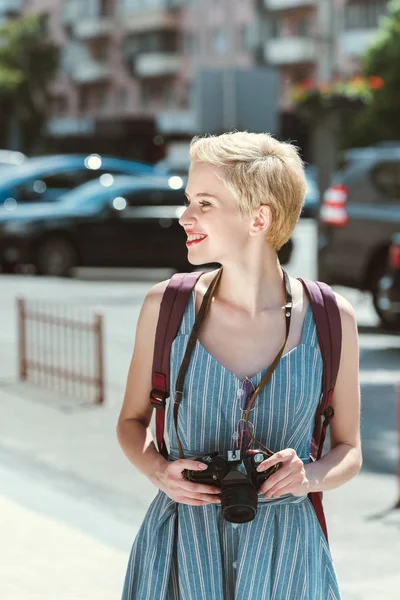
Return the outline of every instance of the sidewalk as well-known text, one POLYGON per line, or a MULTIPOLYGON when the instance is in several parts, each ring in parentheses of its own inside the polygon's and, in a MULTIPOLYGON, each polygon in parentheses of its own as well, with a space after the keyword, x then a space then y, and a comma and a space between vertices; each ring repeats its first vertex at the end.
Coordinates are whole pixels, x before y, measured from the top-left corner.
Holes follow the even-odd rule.
MULTIPOLYGON (((103 408, 74 407, 70 402, 23 384, 4 383, 0 388, 0 408, 2 415, 0 430, 0 508, 1 554, 0 599, 8 600, 118 600, 131 544, 149 503, 156 493, 155 488, 132 468, 119 449, 115 435, 115 424, 121 400, 116 398, 103 408)), ((344 600, 398 600, 400 585, 400 510, 385 512, 398 500, 399 492, 395 476, 363 473, 346 485, 325 495, 330 542, 344 600)))
POLYGON ((35 481, 0 467, 1 487, 4 495, 0 497, 0 528, 1 532, 0 551, 1 559, 0 596, 2 600, 109 600, 120 597, 131 541, 133 534, 132 528, 127 527, 81 500, 70 498, 64 494, 50 490, 35 481), (116 548, 123 544, 123 549, 116 548))

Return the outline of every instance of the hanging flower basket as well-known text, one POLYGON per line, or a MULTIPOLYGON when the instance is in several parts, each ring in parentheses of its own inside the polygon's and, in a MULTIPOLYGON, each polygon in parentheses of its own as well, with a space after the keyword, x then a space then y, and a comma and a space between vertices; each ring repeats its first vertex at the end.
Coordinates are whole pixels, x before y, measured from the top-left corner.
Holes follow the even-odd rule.
POLYGON ((310 79, 301 82, 292 88, 291 95, 299 114, 306 118, 314 118, 319 115, 325 115, 330 112, 345 111, 360 108, 370 102, 377 91, 381 89, 384 85, 383 79, 378 76, 365 77, 357 76, 349 80, 334 80, 330 83, 317 85, 310 79))

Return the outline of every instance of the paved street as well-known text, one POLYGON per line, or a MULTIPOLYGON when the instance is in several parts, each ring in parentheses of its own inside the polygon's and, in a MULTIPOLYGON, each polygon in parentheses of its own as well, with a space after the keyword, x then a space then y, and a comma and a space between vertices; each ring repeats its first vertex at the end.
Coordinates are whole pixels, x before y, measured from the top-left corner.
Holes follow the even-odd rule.
MULTIPOLYGON (((0 397, 2 416, 0 428, 0 556, 0 599, 5 600, 118 600, 131 542, 156 489, 134 470, 122 454, 115 437, 115 428, 134 340, 135 325, 144 296, 153 283, 169 277, 169 270, 115 272, 81 271, 75 280, 56 280, 26 276, 0 276, 0 397), (105 316, 106 405, 100 408, 78 403, 58 394, 17 382, 17 355, 15 297, 19 295, 91 309, 99 307, 105 316)), ((355 307, 359 324, 362 396, 362 428, 364 463, 362 474, 347 485, 325 495, 332 550, 345 600, 399 599, 400 511, 390 511, 400 492, 395 475, 397 462, 396 383, 400 381, 400 338, 379 330, 369 296, 345 288, 336 290, 348 297, 355 307)), ((288 273, 315 278, 315 227, 310 221, 299 223, 295 239, 295 253, 288 273)))

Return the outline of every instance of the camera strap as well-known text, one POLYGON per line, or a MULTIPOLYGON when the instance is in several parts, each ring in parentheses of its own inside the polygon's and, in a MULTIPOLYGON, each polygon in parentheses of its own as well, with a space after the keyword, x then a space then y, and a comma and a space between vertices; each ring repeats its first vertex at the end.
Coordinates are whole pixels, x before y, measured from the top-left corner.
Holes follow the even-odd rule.
MULTIPOLYGON (((200 328, 209 310, 213 298, 218 288, 222 276, 223 268, 221 267, 207 289, 195 320, 177 378, 175 390, 175 400, 173 410, 174 424, 180 459, 185 458, 178 433, 178 410, 183 398, 183 393, 184 383, 193 350, 199 334, 200 328)), ((286 272, 282 268, 283 276, 283 283, 285 298, 285 303, 283 307, 285 318, 285 339, 273 362, 268 368, 266 373, 259 384, 254 391, 250 399, 245 415, 247 433, 252 440, 270 456, 274 453, 254 438, 249 429, 248 422, 249 414, 256 398, 269 382, 276 367, 284 351, 287 341, 289 335, 292 309, 292 296, 290 280, 286 272)))

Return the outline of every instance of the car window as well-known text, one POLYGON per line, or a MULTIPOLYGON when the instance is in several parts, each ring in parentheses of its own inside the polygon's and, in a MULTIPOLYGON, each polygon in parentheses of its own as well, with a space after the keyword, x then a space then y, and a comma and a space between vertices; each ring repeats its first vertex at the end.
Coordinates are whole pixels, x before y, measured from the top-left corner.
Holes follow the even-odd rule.
POLYGON ((30 202, 53 201, 57 200, 60 195, 76 187, 80 183, 79 178, 79 169, 73 171, 69 171, 57 173, 41 177, 40 176, 31 178, 16 186, 13 191, 13 195, 18 202, 30 202))
POLYGON ((82 184, 91 181, 99 179, 103 175, 123 175, 127 173, 123 170, 115 169, 89 169, 85 168, 80 171, 79 176, 79 184, 82 184))
POLYGON ((77 186, 80 182, 80 170, 76 170, 72 171, 69 171, 57 173, 41 178, 45 184, 47 188, 56 189, 60 189, 64 190, 68 189, 72 189, 77 186))
POLYGON ((182 191, 172 190, 164 190, 151 189, 145 190, 131 191, 125 194, 121 194, 125 199, 129 207, 147 206, 178 206, 184 203, 184 195, 182 191))
POLYGON ((400 198, 400 162, 386 162, 378 165, 374 168, 371 175, 373 183, 378 190, 389 197, 397 199, 400 198))

